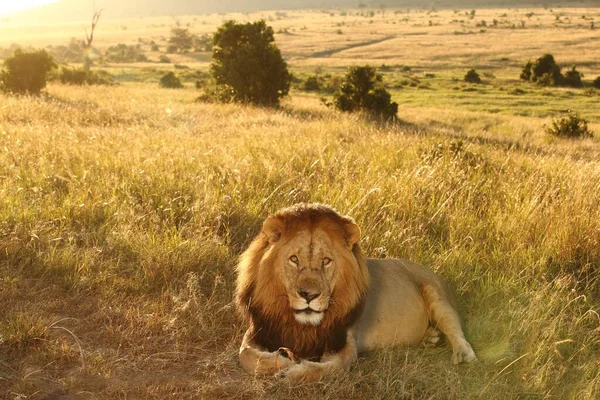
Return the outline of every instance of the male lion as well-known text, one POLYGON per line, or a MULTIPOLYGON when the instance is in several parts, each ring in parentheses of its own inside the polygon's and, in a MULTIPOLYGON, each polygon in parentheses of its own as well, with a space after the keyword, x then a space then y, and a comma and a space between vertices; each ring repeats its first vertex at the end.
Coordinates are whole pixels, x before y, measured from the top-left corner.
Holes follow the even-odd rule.
POLYGON ((403 260, 364 259, 359 244, 360 229, 350 217, 344 217, 329 207, 318 204, 300 204, 280 211, 264 221, 261 233, 254 239, 239 261, 236 295, 237 307, 250 325, 244 336, 239 355, 242 367, 251 374, 276 374, 294 381, 314 381, 335 370, 347 370, 356 359, 358 352, 393 345, 418 343, 437 344, 440 334, 437 328, 446 336, 453 348, 452 362, 456 364, 477 360, 472 347, 465 339, 453 297, 444 281, 428 268, 403 260))

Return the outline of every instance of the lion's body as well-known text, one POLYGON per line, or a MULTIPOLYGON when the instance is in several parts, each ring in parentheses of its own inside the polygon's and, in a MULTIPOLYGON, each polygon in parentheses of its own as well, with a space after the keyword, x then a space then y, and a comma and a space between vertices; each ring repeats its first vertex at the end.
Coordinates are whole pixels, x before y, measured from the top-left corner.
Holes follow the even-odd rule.
POLYGON ((475 354, 464 337, 454 298, 444 281, 430 269, 405 260, 392 260, 364 259, 358 243, 360 230, 351 218, 342 216, 330 208, 322 205, 301 204, 281 211, 265 221, 261 232, 242 256, 238 265, 238 277, 236 297, 238 308, 250 325, 240 349, 241 364, 248 372, 261 374, 280 373, 293 380, 315 380, 334 370, 348 368, 356 359, 358 352, 395 345, 415 344, 425 340, 435 344, 439 338, 438 328, 446 335, 453 348, 453 363, 475 361, 475 354))
POLYGON ((364 310, 355 327, 356 337, 359 351, 366 351, 396 345, 417 344, 422 341, 429 326, 429 318, 426 305, 419 287, 420 283, 431 281, 436 278, 441 280, 427 268, 409 262, 405 260, 389 260, 367 259, 366 263, 370 274, 371 283, 368 291, 364 310))

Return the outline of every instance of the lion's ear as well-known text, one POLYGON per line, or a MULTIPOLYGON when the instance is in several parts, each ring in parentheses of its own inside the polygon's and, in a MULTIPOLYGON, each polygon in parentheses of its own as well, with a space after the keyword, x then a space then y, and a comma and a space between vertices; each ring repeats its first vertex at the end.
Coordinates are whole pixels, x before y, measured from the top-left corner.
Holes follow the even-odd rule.
POLYGON ((348 222, 345 226, 345 227, 347 234, 348 240, 348 244, 351 250, 353 248, 354 244, 356 244, 360 238, 361 231, 358 225, 353 222, 348 222))
POLYGON ((278 218, 274 217, 268 217, 263 224, 262 231, 268 238, 269 242, 273 243, 278 241, 280 239, 283 228, 283 223, 278 218))

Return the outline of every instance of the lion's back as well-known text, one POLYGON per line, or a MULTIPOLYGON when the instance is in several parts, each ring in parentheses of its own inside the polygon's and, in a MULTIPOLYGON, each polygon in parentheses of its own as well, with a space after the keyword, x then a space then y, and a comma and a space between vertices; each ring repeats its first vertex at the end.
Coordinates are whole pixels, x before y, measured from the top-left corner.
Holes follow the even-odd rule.
POLYGON ((395 345, 417 344, 422 340, 429 325, 429 321, 425 303, 420 290, 422 284, 431 283, 437 285, 444 285, 443 281, 432 271, 422 266, 405 260, 393 259, 367 259, 366 263, 371 277, 371 285, 368 293, 364 311, 356 326, 357 339, 360 351, 370 350, 395 345))

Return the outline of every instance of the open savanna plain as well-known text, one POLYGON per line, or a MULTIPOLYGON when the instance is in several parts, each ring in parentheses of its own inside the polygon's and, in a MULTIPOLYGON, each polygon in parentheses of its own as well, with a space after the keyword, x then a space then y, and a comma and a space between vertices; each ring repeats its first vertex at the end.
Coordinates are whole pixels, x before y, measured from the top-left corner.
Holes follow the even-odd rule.
MULTIPOLYGON (((209 33, 225 19, 265 19, 275 28, 277 42, 299 82, 278 109, 199 102, 191 77, 182 90, 160 89, 155 82, 161 71, 174 70, 171 64, 108 64, 95 67, 111 72, 121 84, 113 86, 75 87, 52 83, 40 98, 0 95, 0 398, 15 399, 317 398, 322 399, 430 398, 435 399, 598 399, 600 390, 600 94, 588 83, 600 74, 600 35, 589 27, 594 19, 600 26, 600 9, 507 9, 463 10, 379 10, 286 11, 244 15, 180 16, 195 34, 209 33), (324 202, 355 218, 363 231, 361 243, 368 257, 405 257, 431 267, 451 283, 459 296, 467 335, 480 361, 452 367, 450 348, 398 347, 362 355, 349 373, 341 373, 317 383, 292 385, 274 378, 256 378, 243 373, 236 358, 244 327, 232 305, 237 257, 259 231, 264 217, 281 208, 299 202, 324 202), (330 93, 300 91, 302 78, 317 73, 335 81, 348 65, 368 64, 383 68, 384 82, 399 105, 398 121, 385 123, 361 115, 341 114, 319 101, 330 93), (550 51, 565 68, 575 63, 585 75, 586 88, 544 88, 518 81, 521 65, 550 51), (597 137, 583 140, 559 139, 544 133, 552 118, 569 109, 579 112, 597 137), (481 72, 484 85, 468 85, 461 80, 471 66, 481 72)), ((97 47, 136 43, 139 36, 165 44, 173 18, 101 22, 97 32, 97 47)), ((40 46, 67 42, 81 26, 54 26, 45 36, 34 28, 3 28, 0 41, 40 46)), ((208 54, 173 55, 174 62, 207 73, 208 54)))

